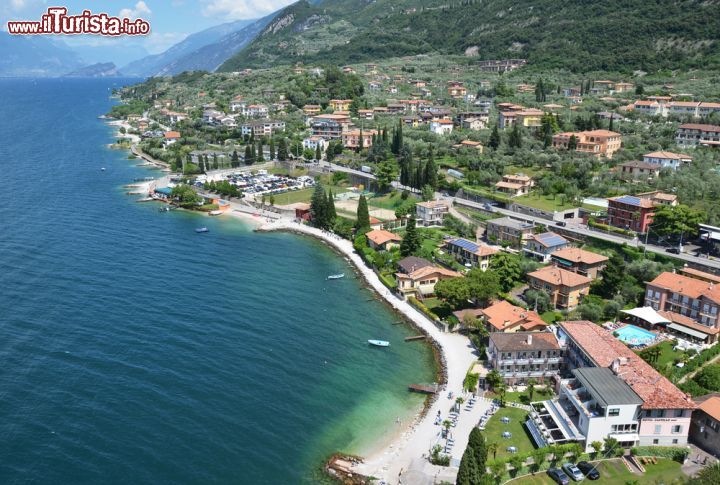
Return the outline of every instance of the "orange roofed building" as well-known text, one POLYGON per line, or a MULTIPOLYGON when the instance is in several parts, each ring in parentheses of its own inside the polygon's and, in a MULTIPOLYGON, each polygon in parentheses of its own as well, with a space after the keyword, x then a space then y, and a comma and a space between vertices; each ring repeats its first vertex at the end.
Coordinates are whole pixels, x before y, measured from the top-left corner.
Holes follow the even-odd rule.
POLYGON ((585 276, 561 268, 553 267, 546 267, 530 273, 529 272, 528 277, 529 286, 534 289, 546 292, 550 297, 550 301, 554 308, 559 308, 571 310, 578 306, 583 296, 589 294, 589 290, 592 280, 585 276))
POLYGON ((434 289, 437 282, 448 279, 463 277, 460 273, 441 267, 432 265, 422 267, 408 273, 398 272, 396 275, 398 286, 398 291, 405 296, 418 296, 425 297, 434 294, 434 289))
POLYGON ((535 311, 531 311, 502 300, 480 311, 480 316, 488 325, 489 331, 509 332, 524 331, 533 331, 544 330, 547 325, 535 311))
POLYGON ((610 158, 621 148, 622 143, 621 134, 619 133, 607 130, 591 130, 593 131, 573 132, 567 132, 559 133, 553 136, 553 147, 564 149, 568 149, 573 135, 575 137, 576 145, 575 152, 589 153, 599 157, 604 156, 610 158))
POLYGON ((399 245, 402 240, 402 237, 386 230, 380 229, 375 229, 365 234, 369 245, 372 249, 381 250, 388 250, 399 245))

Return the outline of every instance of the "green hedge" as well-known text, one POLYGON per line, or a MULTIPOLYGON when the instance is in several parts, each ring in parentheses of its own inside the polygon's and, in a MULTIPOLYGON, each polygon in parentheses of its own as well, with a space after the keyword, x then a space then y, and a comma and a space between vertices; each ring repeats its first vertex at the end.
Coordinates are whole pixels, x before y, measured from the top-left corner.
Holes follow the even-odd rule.
POLYGON ((441 319, 421 302, 411 295, 408 299, 408 302, 424 314, 429 318, 434 321, 438 321, 441 319))
POLYGON ((384 273, 379 273, 379 277, 383 284, 387 287, 392 290, 394 290, 398 287, 396 282, 392 276, 384 273))
POLYGON ((688 449, 684 447, 660 446, 640 446, 631 448, 631 453, 636 456, 654 456, 658 457, 669 458, 679 463, 683 463, 688 454, 688 449))
POLYGON ((610 232, 624 235, 634 237, 636 233, 624 229, 611 226, 604 224, 599 223, 592 219, 588 219, 588 226, 598 229, 610 232))
POLYGON ((696 356, 688 361, 682 368, 674 367, 670 375, 676 380, 697 369, 719 354, 720 354, 720 344, 717 344, 707 349, 706 349, 696 356))

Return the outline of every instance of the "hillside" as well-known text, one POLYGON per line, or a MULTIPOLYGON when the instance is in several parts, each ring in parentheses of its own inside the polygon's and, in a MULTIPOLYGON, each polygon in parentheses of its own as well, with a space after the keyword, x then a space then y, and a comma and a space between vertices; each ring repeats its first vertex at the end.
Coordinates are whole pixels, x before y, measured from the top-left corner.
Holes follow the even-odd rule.
POLYGON ((121 75, 118 71, 114 63, 110 62, 106 63, 96 63, 73 71, 64 75, 63 77, 80 77, 84 78, 89 77, 118 77, 121 75))
POLYGON ((240 20, 215 26, 193 34, 161 53, 147 56, 132 62, 121 68, 122 73, 132 76, 145 77, 161 74, 175 74, 185 70, 195 69, 212 70, 238 50, 246 44, 240 42, 232 46, 227 45, 233 36, 242 36, 247 26, 251 27, 246 35, 250 41, 262 27, 251 28, 253 24, 259 22, 255 20, 240 20), (213 61, 207 63, 208 53, 213 61), (212 48, 213 45, 226 46, 212 48), (226 52, 224 58, 220 52, 226 52))
POLYGON ((342 64, 432 52, 467 55, 480 59, 519 57, 528 59, 531 65, 542 69, 561 68, 577 71, 611 70, 623 71, 720 66, 720 45, 716 34, 720 29, 717 1, 677 0, 588 2, 584 0, 528 0, 524 2, 471 0, 450 2, 431 0, 398 1, 380 0, 325 0, 313 5, 303 0, 288 7, 250 44, 220 67, 221 72, 263 66, 269 63, 322 62, 342 64))
POLYGON ((0 31, 0 77, 35 77, 58 76, 79 68, 86 64, 79 56, 62 42, 42 36, 14 36, 0 31))

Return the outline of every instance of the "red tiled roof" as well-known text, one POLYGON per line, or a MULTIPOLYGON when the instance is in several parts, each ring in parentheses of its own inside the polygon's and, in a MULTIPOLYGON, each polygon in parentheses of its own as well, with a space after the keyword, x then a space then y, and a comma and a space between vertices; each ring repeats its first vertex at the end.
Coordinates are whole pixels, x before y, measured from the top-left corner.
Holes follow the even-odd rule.
POLYGON ((555 257, 578 263, 591 264, 597 264, 608 260, 608 257, 595 253, 578 248, 570 247, 558 250, 552 253, 552 257, 555 257))
POLYGON ((521 307, 516 306, 504 300, 502 300, 482 310, 481 314, 485 316, 487 322, 499 331, 503 331, 510 328, 520 325, 531 324, 529 328, 540 326, 546 326, 546 324, 536 312, 527 310, 521 307))
POLYGON ((683 124, 678 127, 681 129, 688 129, 704 131, 720 132, 720 126, 707 124, 701 124, 690 123, 686 124, 683 124))
POLYGON ((561 268, 551 267, 546 267, 530 273, 527 276, 535 278, 553 285, 559 285, 571 288, 584 285, 589 285, 592 281, 591 279, 576 273, 565 270, 561 268))
POLYGON ((716 302, 720 303, 720 286, 697 279, 669 272, 664 272, 647 284, 666 289, 675 293, 695 299, 701 296, 704 296, 716 302))
POLYGON ((674 312, 664 311, 658 311, 658 314, 674 323, 699 331, 708 335, 714 335, 720 332, 720 329, 700 324, 696 322, 689 317, 674 312))
POLYGON ((390 241, 400 241, 403 239, 401 237, 391 232, 381 229, 376 229, 366 233, 367 239, 371 241, 377 245, 382 245, 390 241))
POLYGON ((699 409, 703 411, 710 416, 716 420, 720 421, 720 397, 714 396, 706 400, 700 404, 699 409))
POLYGON ((643 401, 642 409, 694 409, 696 406, 691 399, 619 340, 613 336, 611 332, 589 321, 560 322, 561 329, 600 367, 611 367, 616 359, 622 359, 617 374, 623 380, 628 384, 643 401))

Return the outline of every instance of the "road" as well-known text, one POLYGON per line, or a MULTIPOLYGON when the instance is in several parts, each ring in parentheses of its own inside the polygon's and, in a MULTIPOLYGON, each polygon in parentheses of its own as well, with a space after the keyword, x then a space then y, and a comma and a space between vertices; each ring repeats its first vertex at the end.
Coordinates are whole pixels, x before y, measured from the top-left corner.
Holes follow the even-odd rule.
POLYGON ((372 180, 376 180, 376 176, 372 174, 353 169, 325 161, 320 161, 317 166, 324 168, 328 168, 332 171, 338 171, 343 172, 372 180))
MULTIPOLYGON (((587 226, 580 224, 567 223, 564 227, 555 226, 552 230, 570 235, 587 236, 618 244, 624 244, 637 247, 642 246, 641 242, 637 238, 631 239, 591 229, 587 226)), ((682 260, 695 267, 720 271, 720 261, 712 259, 698 257, 686 253, 676 254, 669 254, 665 247, 649 244, 646 247, 647 251, 682 260)), ((548 226, 552 226, 553 222, 540 217, 522 214, 493 206, 492 212, 511 217, 515 219, 531 222, 548 226)), ((446 199, 451 199, 454 204, 468 207, 488 212, 484 203, 480 203, 456 197, 443 197, 446 199)), ((436 194, 441 197, 442 195, 436 194)))

